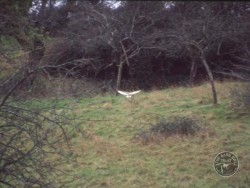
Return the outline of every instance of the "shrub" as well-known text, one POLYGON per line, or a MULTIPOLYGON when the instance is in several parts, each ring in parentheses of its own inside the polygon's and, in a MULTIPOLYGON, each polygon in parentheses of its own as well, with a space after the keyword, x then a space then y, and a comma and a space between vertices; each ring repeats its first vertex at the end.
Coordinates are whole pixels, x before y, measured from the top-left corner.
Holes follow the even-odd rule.
POLYGON ((250 106, 250 84, 248 83, 245 87, 237 88, 233 89, 231 92, 231 94, 235 103, 237 104, 241 104, 245 107, 249 108, 250 106))
POLYGON ((204 122, 198 119, 190 118, 192 117, 186 117, 176 116, 168 119, 162 118, 158 121, 157 120, 156 124, 151 125, 151 127, 148 131, 144 131, 136 135, 135 138, 145 144, 145 143, 152 142, 158 142, 168 137, 173 135, 177 135, 184 136, 193 135, 196 133, 206 130, 203 126, 204 122))
POLYGON ((197 121, 191 118, 187 117, 175 117, 172 119, 168 120, 164 119, 160 119, 156 124, 155 126, 154 124, 150 130, 152 133, 159 134, 166 136, 169 136, 174 134, 189 135, 193 135, 193 134, 201 129, 201 127, 197 121))

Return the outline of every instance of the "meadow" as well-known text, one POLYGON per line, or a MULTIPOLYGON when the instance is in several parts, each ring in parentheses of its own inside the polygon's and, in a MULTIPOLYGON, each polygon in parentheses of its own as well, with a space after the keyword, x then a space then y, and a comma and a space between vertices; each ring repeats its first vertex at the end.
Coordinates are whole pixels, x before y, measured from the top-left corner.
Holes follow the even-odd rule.
MULTIPOLYGON (((211 100, 210 85, 206 83, 191 88, 185 87, 175 87, 147 92, 142 92, 130 100, 120 95, 105 95, 88 98, 80 97, 60 100, 61 109, 72 109, 75 115, 79 125, 76 131, 70 133, 72 137, 71 142, 74 158, 66 165, 61 167, 75 176, 75 180, 70 183, 70 187, 106 187, 117 188, 128 187, 132 188, 147 187, 165 188, 178 187, 242 187, 250 187, 250 112, 241 105, 234 102, 230 94, 231 89, 239 87, 242 83, 230 81, 226 82, 216 82, 218 93, 219 105, 213 105, 211 100), (182 116, 201 119, 208 130, 207 134, 188 136, 173 135, 158 142, 144 142, 134 139, 137 135, 153 126, 161 118, 167 119, 173 116, 182 116), (214 171, 213 162, 216 155, 223 151, 233 152, 239 158, 239 169, 233 176, 227 177, 220 176, 214 171)), ((43 105, 49 102, 46 98, 43 105)))

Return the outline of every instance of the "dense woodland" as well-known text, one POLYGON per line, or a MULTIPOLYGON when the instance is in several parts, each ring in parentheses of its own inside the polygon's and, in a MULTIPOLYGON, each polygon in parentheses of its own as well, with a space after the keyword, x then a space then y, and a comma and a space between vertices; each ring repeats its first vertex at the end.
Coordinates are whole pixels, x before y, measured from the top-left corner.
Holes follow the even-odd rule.
MULTIPOLYGON (((52 167, 48 165, 47 171, 38 170, 36 158, 40 152, 45 152, 42 146, 47 146, 40 137, 47 138, 48 129, 38 133, 32 129, 29 133, 37 135, 36 146, 24 154, 15 147, 9 144, 13 142, 16 147, 19 143, 20 131, 15 134, 8 127, 11 118, 16 127, 30 120, 30 124, 39 127, 41 122, 33 120, 45 118, 35 111, 29 112, 10 104, 12 100, 19 97, 24 98, 30 95, 37 97, 46 96, 52 89, 46 89, 50 81, 56 80, 52 88, 62 84, 69 83, 69 88, 73 93, 81 95, 93 92, 99 93, 114 92, 118 89, 130 90, 137 89, 146 90, 166 88, 171 85, 183 85, 190 87, 208 80, 211 84, 211 91, 214 105, 218 103, 216 89, 215 80, 234 79, 249 81, 250 63, 250 2, 216 2, 192 1, 188 2, 176 1, 116 1, 94 0, 90 1, 68 0, 0 0, 0 93, 1 97, 0 106, 1 115, 5 120, 1 130, 0 137, 7 138, 0 147, 0 168, 0 184, 11 187, 15 187, 12 183, 18 179, 23 182, 40 185, 42 187, 49 187, 46 178, 36 180, 37 175, 27 176, 33 173, 26 172, 19 166, 13 166, 14 162, 20 165, 30 165, 41 177, 45 177, 52 167), (25 159, 34 151, 34 163, 25 163, 25 159), (20 117, 25 117, 20 124, 20 117), (24 160, 23 164, 19 164, 20 160, 24 160), (32 150, 37 147, 42 150, 32 150), (24 174, 19 178, 18 173, 24 174)), ((47 119, 42 121, 53 122, 61 126, 62 121, 47 119)), ((38 164, 46 167, 45 163, 38 164)), ((57 120, 59 116, 53 116, 57 120)))
POLYGON ((42 70, 44 77, 57 77, 61 75, 81 79, 85 78, 99 82, 105 83, 113 88, 133 89, 138 88, 145 90, 165 87, 171 84, 179 84, 192 85, 204 80, 210 80, 214 91, 213 79, 223 80, 224 77, 231 76, 243 79, 246 78, 245 66, 249 65, 249 26, 250 4, 246 2, 182 2, 160 1, 155 2, 133 1, 88 1, 66 0, 30 0, 18 1, 12 0, 10 1, 1 1, 1 54, 2 68, 1 79, 8 75, 15 64, 16 68, 28 69, 35 76, 38 70, 42 70))

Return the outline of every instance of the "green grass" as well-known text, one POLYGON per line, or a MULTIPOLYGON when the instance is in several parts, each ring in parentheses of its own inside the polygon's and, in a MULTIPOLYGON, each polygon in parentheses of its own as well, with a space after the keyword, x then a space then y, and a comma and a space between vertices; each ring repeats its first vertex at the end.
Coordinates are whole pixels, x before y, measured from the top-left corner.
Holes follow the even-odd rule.
MULTIPOLYGON (((221 187, 250 187, 250 114, 243 109, 233 109, 229 93, 231 88, 238 84, 234 82, 226 82, 224 83, 216 83, 219 96, 219 105, 212 105, 211 99, 210 86, 206 84, 192 88, 181 87, 149 92, 140 92, 131 102, 122 96, 99 96, 92 98, 88 98, 68 99, 60 101, 60 107, 72 108, 81 123, 81 128, 83 135, 77 132, 72 140, 75 158, 68 166, 78 178, 69 187, 120 187, 138 188, 141 187, 193 187, 221 187), (159 143, 153 143, 145 145, 132 139, 135 135, 143 130, 148 130, 150 126, 162 117, 166 118, 177 115, 196 117, 204 119, 208 128, 215 133, 206 137, 196 136, 184 137, 176 136, 170 137, 159 143), (236 174, 230 177, 225 178, 216 174, 213 168, 213 160, 217 153, 227 150, 233 152, 239 157, 240 167, 236 174)), ((49 105, 49 100, 45 98, 44 105, 49 105)))

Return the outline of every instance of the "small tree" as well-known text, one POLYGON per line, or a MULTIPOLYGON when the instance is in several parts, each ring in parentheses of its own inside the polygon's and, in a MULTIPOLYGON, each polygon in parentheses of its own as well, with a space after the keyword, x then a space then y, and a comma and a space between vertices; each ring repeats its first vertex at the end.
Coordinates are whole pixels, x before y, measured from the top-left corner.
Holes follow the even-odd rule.
MULTIPOLYGON (((70 146, 70 137, 64 126, 74 125, 73 119, 69 116, 71 113, 62 109, 58 112, 57 100, 46 106, 36 101, 35 104, 31 101, 24 100, 20 94, 28 83, 31 77, 42 72, 46 72, 47 69, 54 66, 39 62, 43 55, 43 46, 38 45, 34 39, 34 37, 31 33, 36 31, 26 21, 24 27, 27 29, 25 34, 20 28, 22 21, 27 19, 28 1, 21 2, 17 1, 5 2, 0 4, 7 8, 4 17, 10 19, 10 26, 13 30, 8 30, 0 26, 0 30, 4 30, 4 35, 9 36, 4 38, 8 41, 8 45, 1 40, 0 51, 0 55, 1 67, 6 68, 7 71, 0 70, 0 162, 0 187, 58 187, 68 183, 59 177, 65 176, 63 170, 58 168, 61 164, 65 164, 69 159, 72 153, 70 146), (21 10, 23 14, 19 14, 16 10, 21 10), (19 19, 13 20, 19 15, 19 19), (7 11, 12 9, 14 11, 7 11)), ((58 70, 63 66, 57 66, 58 70)))
MULTIPOLYGON (((22 100, 22 96, 19 95, 23 87, 31 76, 45 70, 52 66, 43 64, 37 64, 31 67, 24 62, 20 66, 16 72, 0 78, 0 88, 1 92, 0 97, 0 138, 0 186, 15 187, 32 187, 36 186, 41 187, 58 187, 66 182, 64 181, 60 182, 60 176, 64 176, 63 169, 59 170, 59 166, 67 162, 72 153, 70 145, 70 139, 69 132, 65 130, 65 126, 75 127, 74 119, 69 117, 73 115, 70 111, 66 111, 62 109, 58 112, 58 102, 55 98, 55 101, 46 106, 42 105, 42 102, 36 101, 35 104, 30 101, 22 100)), ((0 56, 2 61, 7 55, 5 56, 0 56)), ((28 57, 22 59, 29 61, 28 57)), ((56 67, 60 70, 60 65, 56 67)), ((15 61, 11 63, 14 65, 15 61)))
POLYGON ((217 105, 217 95, 214 82, 213 74, 211 68, 210 69, 211 64, 219 64, 219 61, 212 63, 210 57, 220 54, 221 48, 224 43, 228 41, 228 38, 233 37, 235 33, 235 27, 230 25, 230 18, 234 18, 234 15, 229 7, 221 7, 222 4, 217 3, 197 2, 190 2, 186 3, 182 2, 176 2, 169 14, 173 17, 172 23, 172 27, 166 30, 166 37, 171 38, 175 43, 180 44, 185 48, 186 53, 191 59, 190 79, 192 84, 195 75, 196 69, 196 63, 201 62, 206 71, 211 84, 211 87, 213 99, 213 103, 217 105))

